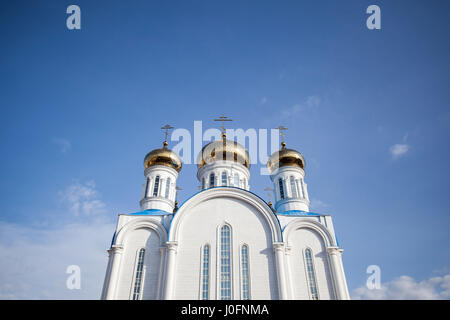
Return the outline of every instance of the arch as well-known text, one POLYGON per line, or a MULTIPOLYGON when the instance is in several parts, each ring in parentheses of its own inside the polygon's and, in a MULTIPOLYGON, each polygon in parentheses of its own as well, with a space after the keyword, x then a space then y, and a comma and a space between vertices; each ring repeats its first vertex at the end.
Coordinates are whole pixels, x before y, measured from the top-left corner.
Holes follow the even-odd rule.
POLYGON ((255 208, 261 215, 270 227, 272 242, 282 242, 282 237, 283 239, 281 228, 277 218, 273 213, 271 208, 260 198, 252 193, 246 190, 234 187, 217 187, 213 188, 207 189, 198 193, 186 201, 178 210, 174 215, 170 225, 168 239, 168 241, 178 241, 179 230, 186 215, 190 214, 191 210, 189 210, 202 202, 216 198, 231 198, 243 201, 255 208))
POLYGON ((317 233, 323 240, 326 247, 337 246, 336 241, 327 228, 320 223, 316 221, 309 219, 308 220, 304 219, 298 220, 296 219, 288 224, 283 231, 284 239, 289 247, 289 241, 290 235, 294 232, 299 229, 304 228, 310 229, 317 232, 317 233))
POLYGON ((164 227, 157 221, 143 218, 138 218, 140 219, 135 219, 125 224, 118 232, 115 238, 114 244, 119 245, 123 245, 124 240, 127 234, 132 231, 138 229, 145 228, 154 230, 158 234, 160 241, 160 246, 164 246, 168 239, 168 235, 164 227))

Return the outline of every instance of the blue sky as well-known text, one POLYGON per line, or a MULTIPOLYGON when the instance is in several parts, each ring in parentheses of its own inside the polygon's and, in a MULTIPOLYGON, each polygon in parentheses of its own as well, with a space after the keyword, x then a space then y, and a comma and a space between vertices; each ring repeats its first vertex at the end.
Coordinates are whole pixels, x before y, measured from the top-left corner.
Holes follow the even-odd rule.
MULTIPOLYGON (((380 265, 385 298, 403 297, 393 291, 412 287, 425 294, 416 297, 450 297, 443 287, 450 284, 449 221, 449 192, 450 82, 448 1, 86 1, 7 1, 0 4, 0 147, 0 195, 0 298, 99 298, 107 257, 106 252, 118 214, 138 211, 143 179, 143 158, 147 152, 161 146, 163 135, 160 128, 165 123, 193 131, 193 120, 202 120, 204 129, 217 126, 213 119, 222 114, 233 117, 233 128, 274 128, 281 124, 288 127, 286 143, 304 154, 312 211, 332 214, 340 244, 344 249, 344 265, 350 290, 354 291, 365 286, 367 265, 380 265), (71 264, 82 266, 82 290, 67 290, 65 268, 71 264), (65 9, 71 4, 80 5, 82 15, 81 30, 67 30, 65 9), (381 30, 367 30, 365 9, 373 3, 381 7, 381 30)), ((181 202, 197 191, 196 165, 185 165, 179 179, 181 202)), ((259 175, 259 165, 253 165, 250 190, 264 197, 270 178, 259 175)), ((358 292, 354 297, 371 298, 370 294, 358 292)))

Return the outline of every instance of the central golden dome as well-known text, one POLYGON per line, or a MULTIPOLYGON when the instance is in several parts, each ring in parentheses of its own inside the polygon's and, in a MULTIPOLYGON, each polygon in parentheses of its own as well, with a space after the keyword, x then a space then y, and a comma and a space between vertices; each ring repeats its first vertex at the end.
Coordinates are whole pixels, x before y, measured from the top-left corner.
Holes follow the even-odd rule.
POLYGON ((224 133, 221 140, 212 141, 203 147, 197 158, 198 168, 202 167, 206 164, 219 160, 227 160, 242 164, 249 169, 250 165, 249 153, 242 145, 234 141, 227 140, 224 133))
POLYGON ((179 173, 182 167, 182 162, 179 156, 174 152, 167 148, 168 143, 164 140, 163 148, 153 150, 147 154, 144 160, 144 164, 145 168, 148 168, 155 165, 161 165, 173 168, 179 173))
POLYGON ((269 159, 267 165, 268 169, 270 173, 274 172, 278 168, 286 166, 296 166, 304 169, 305 165, 305 161, 301 153, 293 149, 286 149, 286 145, 283 141, 281 150, 273 153, 269 159))

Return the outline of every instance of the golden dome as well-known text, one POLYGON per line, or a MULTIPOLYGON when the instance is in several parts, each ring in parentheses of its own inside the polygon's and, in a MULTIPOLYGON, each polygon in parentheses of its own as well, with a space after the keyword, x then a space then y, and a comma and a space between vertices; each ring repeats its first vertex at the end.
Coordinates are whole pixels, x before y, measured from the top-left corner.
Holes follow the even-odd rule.
POLYGON ((222 140, 213 141, 204 146, 197 159, 198 167, 199 168, 203 167, 206 164, 213 162, 217 160, 228 160, 233 161, 239 163, 243 165, 249 169, 250 165, 249 153, 244 147, 235 141, 227 140, 225 134, 222 135, 222 140))
POLYGON ((180 157, 174 152, 167 148, 167 143, 168 142, 164 141, 163 148, 159 149, 155 149, 147 154, 144 160, 144 164, 145 168, 148 168, 155 165, 161 165, 173 168, 178 172, 180 172, 182 167, 182 163, 180 157))
POLYGON ((269 159, 267 165, 270 174, 280 167, 289 166, 296 166, 304 169, 305 165, 305 161, 302 155, 298 151, 291 149, 286 149, 286 145, 283 141, 281 150, 273 153, 269 159))

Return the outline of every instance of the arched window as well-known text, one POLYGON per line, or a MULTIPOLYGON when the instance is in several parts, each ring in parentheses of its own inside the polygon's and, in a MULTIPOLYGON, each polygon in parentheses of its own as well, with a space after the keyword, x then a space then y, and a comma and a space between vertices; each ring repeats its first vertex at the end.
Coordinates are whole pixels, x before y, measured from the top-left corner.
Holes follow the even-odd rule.
POLYGON ((249 294, 249 268, 248 247, 247 245, 243 245, 241 249, 241 259, 242 267, 241 265, 242 273, 242 299, 244 300, 248 300, 250 299, 249 294))
POLYGON ((171 179, 169 178, 167 178, 166 183, 165 197, 168 198, 169 198, 169 194, 170 190, 171 179))
POLYGON ((222 186, 227 186, 227 176, 226 171, 223 171, 222 174, 222 186))
POLYGON ((144 259, 145 253, 145 249, 141 248, 143 249, 140 249, 138 255, 138 259, 136 269, 135 280, 134 285, 133 296, 133 300, 139 300, 140 298, 142 284, 143 268, 144 259))
POLYGON ((235 187, 239 187, 239 176, 236 172, 234 175, 234 185, 235 187))
POLYGON ((230 227, 226 225, 221 228, 220 233, 220 294, 221 300, 231 300, 231 242, 230 227))
POLYGON ((202 184, 201 187, 203 191, 205 188, 205 178, 202 178, 202 184))
POLYGON ((312 255, 312 252, 308 247, 305 251, 305 259, 307 271, 308 283, 309 288, 312 300, 319 300, 317 285, 314 266, 312 255))
POLYGON ((213 172, 212 174, 211 172, 210 177, 209 187, 214 187, 215 185, 215 176, 213 172))
POLYGON ((150 184, 150 179, 148 178, 147 177, 146 182, 144 196, 145 199, 147 197, 150 184))
POLYGON ((279 184, 280 194, 280 198, 283 199, 285 198, 284 191, 283 182, 281 178, 279 178, 279 184))
POLYGON ((209 298, 209 277, 210 253, 210 249, 209 245, 205 245, 203 249, 203 253, 202 274, 202 291, 201 289, 202 295, 202 300, 208 300, 209 298))
POLYGON ((159 191, 160 177, 158 176, 156 176, 154 185, 153 194, 154 197, 158 196, 159 191))
POLYGON ((292 197, 294 198, 298 198, 298 195, 295 184, 295 180, 293 176, 290 176, 290 182, 292 197))

